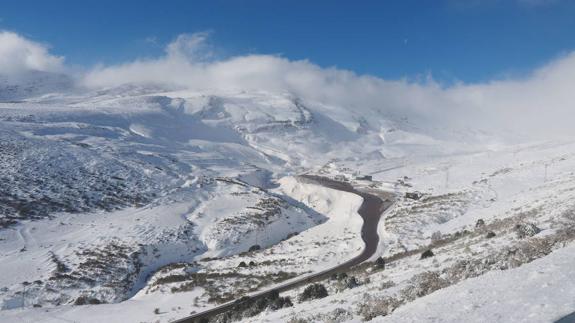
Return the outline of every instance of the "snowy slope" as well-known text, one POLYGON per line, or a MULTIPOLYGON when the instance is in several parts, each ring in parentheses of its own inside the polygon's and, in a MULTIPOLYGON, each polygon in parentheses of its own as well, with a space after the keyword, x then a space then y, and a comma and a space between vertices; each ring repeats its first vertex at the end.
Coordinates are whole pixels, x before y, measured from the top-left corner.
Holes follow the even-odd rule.
POLYGON ((575 249, 572 244, 546 257, 535 261, 522 267, 507 271, 491 272, 477 278, 470 279, 458 285, 441 290, 431 295, 399 309, 390 316, 383 319, 373 321, 386 322, 484 322, 488 321, 517 322, 554 322, 574 312, 575 304, 574 300, 575 283, 572 279, 575 267, 573 255, 575 249))
POLYGON ((69 75, 50 72, 30 70, 14 75, 5 75, 0 72, 0 102, 20 101, 32 97, 58 92, 68 92, 75 87, 74 82, 69 75))
MULTIPOLYGON (((169 321, 280 283, 301 275, 333 266, 355 256, 363 246, 359 233, 362 223, 357 211, 362 201, 358 196, 296 181, 293 175, 307 173, 339 178, 370 174, 375 181, 353 181, 353 186, 395 192, 398 200, 379 225, 380 245, 377 254, 392 260, 384 271, 375 270, 368 264, 349 273, 357 277, 360 285, 349 289, 334 281, 327 282, 329 298, 297 303, 298 290, 287 292, 295 307, 256 314, 251 321, 287 321, 291 319, 349 321, 382 317, 397 309, 398 315, 419 298, 443 288, 497 270, 515 268, 540 258, 544 261, 573 239, 565 230, 573 227, 575 144, 569 140, 512 145, 475 129, 438 129, 371 107, 351 108, 304 100, 289 93, 209 91, 198 92, 155 86, 127 86, 95 90, 69 89, 65 80, 50 87, 3 86, 0 108, 0 292, 0 320, 42 320, 117 321, 169 321), (516 226, 530 223, 542 230, 532 237, 517 237, 516 226), (431 247, 437 256, 420 261, 420 253, 431 247), (406 199, 405 192, 423 192, 421 200, 406 199), (492 230, 497 236, 485 238, 492 230)), ((425 319, 426 311, 414 311, 409 320, 425 319)), ((567 311, 562 307, 548 311, 550 317, 567 311)))

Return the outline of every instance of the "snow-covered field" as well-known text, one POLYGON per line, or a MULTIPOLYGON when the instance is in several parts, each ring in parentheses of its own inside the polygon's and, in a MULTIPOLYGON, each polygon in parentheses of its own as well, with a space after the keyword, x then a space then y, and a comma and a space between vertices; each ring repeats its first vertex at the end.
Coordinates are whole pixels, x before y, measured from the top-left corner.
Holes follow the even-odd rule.
POLYGON ((363 245, 360 234, 362 223, 357 211, 362 202, 360 196, 298 181, 295 175, 305 173, 351 180, 355 186, 396 193, 397 201, 380 222, 378 255, 388 260, 383 271, 370 262, 349 271, 356 283, 338 278, 323 282, 330 296, 310 301, 297 301, 304 287, 281 294, 292 297, 293 307, 265 311, 244 320, 258 322, 335 322, 367 320, 400 321, 552 321, 575 310, 570 282, 575 222, 575 141, 565 140, 513 143, 455 129, 435 129, 390 116, 377 109, 352 109, 305 101, 288 93, 176 91, 157 87, 124 86, 109 89, 31 96, 32 90, 16 88, 0 109, 0 321, 167 322, 344 262, 361 252, 363 245), (435 256, 420 260, 426 249, 431 249, 435 256), (354 180, 359 175, 372 175, 374 180, 354 180), (405 197, 419 191, 420 199, 405 197))

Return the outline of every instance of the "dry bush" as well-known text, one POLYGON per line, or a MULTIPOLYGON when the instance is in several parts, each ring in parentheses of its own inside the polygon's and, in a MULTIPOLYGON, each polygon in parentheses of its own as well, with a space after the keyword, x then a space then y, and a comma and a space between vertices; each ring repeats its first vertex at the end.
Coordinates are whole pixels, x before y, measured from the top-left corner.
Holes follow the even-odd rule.
POLYGON ((357 315, 361 316, 364 321, 369 321, 379 316, 385 316, 391 313, 403 303, 402 301, 396 298, 392 297, 374 297, 365 293, 363 302, 360 303, 356 312, 357 315))
POLYGON ((409 280, 409 285, 400 292, 402 298, 408 301, 412 301, 418 298, 429 294, 439 289, 446 287, 450 285, 449 281, 441 277, 439 272, 432 272, 428 271, 416 275, 409 280))

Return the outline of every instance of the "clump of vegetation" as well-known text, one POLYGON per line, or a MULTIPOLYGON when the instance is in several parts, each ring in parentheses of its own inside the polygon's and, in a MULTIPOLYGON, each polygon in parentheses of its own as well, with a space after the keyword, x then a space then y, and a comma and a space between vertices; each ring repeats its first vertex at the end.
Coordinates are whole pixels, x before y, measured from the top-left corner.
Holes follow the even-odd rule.
POLYGON ((207 301, 210 303, 216 303, 220 304, 237 299, 240 295, 262 289, 263 287, 290 279, 297 275, 294 273, 289 273, 281 271, 276 273, 258 274, 233 272, 189 272, 182 275, 181 273, 165 276, 154 281, 153 286, 156 287, 162 284, 177 283, 169 289, 172 293, 176 293, 190 291, 197 287, 203 287, 208 297, 207 301))
POLYGON ((517 224, 514 228, 514 230, 518 238, 522 239, 524 238, 533 236, 537 234, 542 231, 534 224, 532 223, 519 223, 521 224, 517 224))
POLYGON ((51 252, 50 251, 52 261, 56 266, 56 272, 58 273, 62 273, 69 272, 70 270, 64 263, 63 261, 59 259, 55 253, 51 252))
POLYGON ((310 285, 304 289, 304 291, 300 294, 298 298, 299 302, 302 302, 315 299, 323 298, 328 296, 328 294, 327 290, 323 284, 316 283, 311 285, 310 285))
POLYGON ((332 280, 334 280, 341 281, 347 278, 349 276, 345 273, 335 273, 330 276, 331 281, 332 280))
POLYGON ((442 241, 443 236, 441 232, 439 231, 435 231, 431 236, 431 243, 434 244, 439 242, 442 241))
POLYGON ((446 287, 450 285, 449 280, 442 278, 439 272, 426 272, 413 276, 409 282, 409 286, 402 290, 401 293, 404 299, 411 301, 417 298, 422 297, 431 293, 439 289, 446 287))
POLYGON ((429 258, 434 256, 434 254, 432 250, 431 249, 427 249, 429 250, 424 251, 421 255, 420 259, 424 259, 429 258))
POLYGON ((270 292, 255 298, 244 296, 236 301, 232 309, 215 317, 215 321, 224 323, 243 320, 248 317, 252 317, 262 312, 267 309, 274 311, 279 309, 294 306, 289 297, 280 297, 278 291, 272 290, 270 292))
POLYGON ((392 287, 396 285, 395 282, 391 281, 385 281, 383 282, 382 282, 380 286, 380 290, 387 289, 392 287))
POLYGON ((75 300, 74 305, 95 305, 103 303, 98 299, 82 295, 83 296, 80 296, 75 300))
POLYGON ((330 276, 330 280, 335 281, 336 281, 335 288, 340 291, 342 290, 354 288, 358 286, 360 286, 360 284, 358 280, 355 276, 349 276, 345 273, 340 273, 338 274, 336 273, 330 276))
POLYGON ((376 269, 381 270, 385 269, 385 261, 383 257, 378 257, 375 262, 374 265, 376 269))
POLYGON ((343 308, 338 308, 326 313, 321 313, 311 316, 308 321, 301 319, 301 322, 324 322, 337 323, 350 321, 354 318, 351 312, 343 308))
POLYGON ((256 244, 257 245, 253 245, 249 248, 248 252, 252 252, 256 251, 261 250, 261 246, 256 244))
POLYGON ((403 304, 399 299, 392 297, 374 297, 369 294, 365 294, 363 302, 359 303, 356 313, 357 315, 361 316, 364 321, 369 321, 379 316, 385 316, 390 314, 397 308, 403 304))
POLYGON ((477 228, 481 228, 485 226, 485 221, 482 219, 478 219, 475 226, 477 228))

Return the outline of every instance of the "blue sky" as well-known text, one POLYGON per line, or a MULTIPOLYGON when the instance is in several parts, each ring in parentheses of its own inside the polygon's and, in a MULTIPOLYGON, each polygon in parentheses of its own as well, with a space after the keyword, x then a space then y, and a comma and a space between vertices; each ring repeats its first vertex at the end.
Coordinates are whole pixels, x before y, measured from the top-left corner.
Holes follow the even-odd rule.
POLYGON ((545 0, 393 1, 182 1, 10 1, 0 0, 0 29, 11 30, 34 40, 50 44, 52 53, 65 56, 69 64, 92 66, 98 63, 114 64, 140 57, 160 56, 165 46, 179 34, 209 31, 218 56, 223 57, 253 53, 281 55, 292 60, 307 59, 323 67, 333 66, 389 79, 414 78, 431 73, 435 79, 447 82, 458 80, 474 82, 509 76, 519 76, 575 48, 575 1, 545 0))

